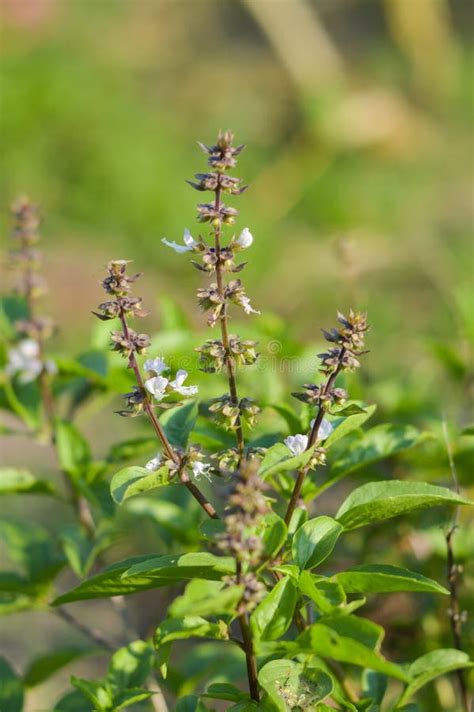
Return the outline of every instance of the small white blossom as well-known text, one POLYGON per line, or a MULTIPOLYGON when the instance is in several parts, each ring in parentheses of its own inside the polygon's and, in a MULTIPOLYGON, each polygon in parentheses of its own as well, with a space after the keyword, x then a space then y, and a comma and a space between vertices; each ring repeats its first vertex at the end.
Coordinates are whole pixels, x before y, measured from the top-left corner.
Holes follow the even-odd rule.
POLYGON ((29 338, 21 341, 13 348, 8 351, 8 362, 5 369, 7 374, 12 375, 19 373, 21 374, 19 380, 23 383, 27 383, 36 379, 40 374, 44 367, 49 373, 54 373, 58 370, 55 363, 51 361, 43 364, 40 357, 40 346, 38 342, 33 339, 29 338))
POLYGON ((191 469, 196 480, 199 480, 201 476, 205 476, 210 482, 211 479, 210 471, 212 467, 210 464, 199 461, 196 461, 191 464, 191 469))
POLYGON ((241 232, 234 244, 238 246, 241 249, 245 249, 251 246, 253 242, 253 236, 249 229, 246 226, 241 232))
POLYGON ((251 305, 249 297, 245 295, 240 298, 240 304, 243 308, 246 314, 261 314, 260 310, 255 310, 251 305))
POLYGON ((164 372, 169 370, 169 367, 161 357, 156 357, 158 358, 148 359, 144 364, 144 370, 147 371, 154 372, 157 376, 164 372))
POLYGON ((154 471, 158 470, 161 466, 163 462, 162 457, 160 453, 157 454, 157 455, 146 463, 145 468, 146 469, 150 471, 154 471))
POLYGON ((188 376, 188 372, 184 369, 180 369, 177 373, 174 381, 171 381, 169 385, 176 392, 184 396, 191 396, 197 394, 198 390, 198 386, 183 386, 184 382, 188 376))
MULTIPOLYGON (((318 434, 318 441, 327 439, 334 429, 331 423, 324 417, 319 427, 318 434)), ((313 428, 315 421, 314 419, 310 422, 310 427, 313 428)))
POLYGON ((308 441, 308 436, 303 434, 298 434, 293 436, 291 435, 287 437, 284 441, 285 444, 293 455, 298 455, 302 453, 307 449, 308 441))
POLYGON ((147 390, 151 393, 156 400, 161 401, 165 397, 166 393, 166 389, 169 383, 169 379, 158 375, 158 376, 150 378, 145 381, 145 386, 147 390))
POLYGON ((184 244, 182 246, 174 241, 170 241, 165 238, 162 239, 163 244, 173 249, 178 253, 182 253, 195 250, 194 249, 199 245, 194 239, 188 229, 185 229, 183 239, 184 244))

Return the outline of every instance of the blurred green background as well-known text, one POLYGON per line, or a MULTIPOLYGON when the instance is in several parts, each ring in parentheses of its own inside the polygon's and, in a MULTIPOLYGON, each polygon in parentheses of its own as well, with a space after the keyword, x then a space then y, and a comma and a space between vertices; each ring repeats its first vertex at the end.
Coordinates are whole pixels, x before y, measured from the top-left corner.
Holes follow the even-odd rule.
MULTIPOLYGON (((158 333, 164 326, 172 335, 155 341, 155 348, 172 355, 190 344, 172 336, 184 317, 197 332, 205 329, 205 319, 195 309, 194 292, 203 280, 187 261, 161 245, 161 237, 180 241, 184 226, 198 234, 194 204, 202 198, 184 183, 206 165, 195 141, 213 142, 219 129, 233 128, 237 141, 248 144, 236 170, 251 186, 241 198, 228 201, 242 211, 237 228, 249 227, 255 238, 243 278, 254 305, 263 311, 261 319, 239 320, 238 332, 260 338, 263 357, 313 355, 321 343, 319 328, 333 324, 336 309, 367 308, 372 327, 360 385, 351 387, 353 395, 378 404, 378 421, 395 420, 437 428, 443 413, 454 430, 472 422, 474 314, 472 229, 473 225, 472 60, 470 41, 474 6, 467 0, 1 0, 1 226, 8 250, 9 202, 21 192, 43 205, 43 247, 50 290, 47 305, 60 327, 52 348, 84 350, 94 323, 90 313, 103 298, 98 283, 109 258, 130 258, 143 275, 143 295, 152 314, 143 329, 158 333), (182 308, 180 314, 164 299, 167 294, 182 308)), ((398 465, 396 474, 450 483, 445 452, 434 446, 398 465)), ((385 624, 395 621, 394 654, 409 655, 412 648, 412 622, 417 613, 409 601, 398 597, 394 609, 369 611, 385 624)), ((284 381, 249 375, 254 394, 269 402, 303 382, 315 365, 305 361, 300 369, 283 369, 284 381)), ((439 526, 428 518, 424 525, 435 529, 432 539, 410 540, 410 556, 436 558, 424 572, 442 578, 444 565, 439 526)), ((424 612, 422 634, 449 647, 449 631, 430 603, 424 612)), ((472 436, 457 439, 455 453, 463 485, 472 482, 472 436)), ((125 434, 124 422, 111 421, 110 407, 98 427, 108 441, 125 434), (105 422, 116 424, 114 433, 106 432, 105 422)), ((391 560, 405 556, 406 531, 401 524, 398 552, 391 560)), ((437 694, 454 703, 449 686, 442 680, 437 694)), ((15 623, 4 638, 10 646, 17 636, 15 623)), ((218 391, 222 385, 203 378, 201 382, 218 391)), ((5 448, 10 462, 19 452, 5 448)), ((203 337, 193 333, 193 346, 203 337)), ((370 551, 370 539, 360 545, 370 551)))
POLYGON ((229 128, 248 146, 237 171, 251 186, 239 201, 240 227, 248 225, 256 237, 245 279, 256 305, 283 318, 298 338, 313 340, 321 325, 331 323, 336 309, 367 308, 372 322, 370 372, 378 387, 377 400, 391 409, 406 408, 412 399, 438 408, 441 397, 458 402, 469 385, 467 341, 474 335, 472 288, 472 58, 468 42, 473 10, 470 0, 312 0, 236 0, 2 0, 2 113, 1 117, 3 224, 6 235, 8 201, 23 191, 42 204, 45 220, 43 234, 53 296, 50 306, 60 325, 60 339, 78 344, 90 327, 89 314, 100 294, 96 284, 108 258, 127 257, 146 272, 149 299, 169 294, 194 316, 194 289, 201 277, 160 244, 161 236, 180 240, 184 226, 197 231, 194 204, 199 197, 183 181, 205 165, 195 140, 212 141, 219 128, 229 128), (393 387, 394 381, 404 385, 403 392, 393 387))

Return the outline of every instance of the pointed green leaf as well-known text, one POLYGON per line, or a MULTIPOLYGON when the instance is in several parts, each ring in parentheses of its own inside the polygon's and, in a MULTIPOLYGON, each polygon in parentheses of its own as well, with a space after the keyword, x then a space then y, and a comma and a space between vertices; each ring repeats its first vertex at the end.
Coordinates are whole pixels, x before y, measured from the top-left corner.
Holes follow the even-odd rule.
POLYGON ((291 624, 297 599, 296 584, 288 577, 280 580, 258 605, 252 613, 250 619, 252 630, 255 636, 259 639, 265 641, 278 639, 285 633, 291 624))
POLYGON ((57 492, 53 483, 46 480, 39 480, 32 474, 29 471, 12 467, 0 468, 0 495, 5 494, 13 494, 17 493, 32 494, 42 494, 53 495, 57 492))
POLYGON ((75 426, 70 422, 58 420, 56 423, 55 434, 55 443, 61 469, 70 474, 76 476, 86 467, 91 463, 91 455, 89 445, 85 439, 75 426))
POLYGON ((228 586, 220 581, 194 579, 188 583, 183 594, 174 599, 168 610, 168 615, 175 618, 181 618, 190 614, 201 616, 233 615, 243 594, 243 586, 237 585, 228 586))
POLYGON ((108 568, 104 572, 85 581, 71 591, 57 598, 52 605, 61 605, 68 602, 121 595, 128 595, 136 592, 168 585, 183 580, 197 578, 215 580, 219 580, 224 576, 235 573, 235 560, 231 557, 219 557, 206 552, 197 552, 181 555, 168 555, 157 557, 144 556, 118 563, 108 568))
POLYGON ((283 519, 279 517, 276 513, 272 512, 261 517, 258 527, 256 529, 256 536, 262 539, 263 545, 262 559, 270 559, 280 551, 285 542, 287 534, 287 527, 283 519))
POLYGON ((194 428, 197 416, 197 404, 193 401, 180 406, 176 409, 166 411, 160 418, 160 422, 163 426, 168 439, 173 446, 185 448, 190 434, 194 428))
POLYGON ((388 593, 402 591, 429 592, 440 593, 447 595, 449 591, 439 583, 420 574, 399 567, 388 565, 362 565, 339 573, 332 577, 332 580, 337 581, 343 588, 346 593, 388 593))
POLYGON ((165 486, 169 483, 169 471, 167 467, 162 467, 155 471, 151 471, 143 467, 133 466, 121 470, 114 475, 111 481, 110 489, 112 497, 117 504, 121 504, 129 498, 135 495, 142 494, 147 491, 165 486))
POLYGON ((261 463, 258 473, 261 478, 264 479, 272 475, 291 470, 295 470, 304 465, 310 460, 314 450, 314 447, 308 450, 295 456, 291 454, 290 450, 282 443, 277 443, 268 449, 261 463))
POLYGON ((474 663, 470 659, 467 653, 454 649, 438 649, 426 654, 419 658, 411 664, 408 670, 408 674, 411 681, 400 698, 398 705, 402 705, 408 702, 409 700, 419 689, 432 680, 451 671, 459 669, 474 667, 474 663))
POLYGON ((24 683, 26 687, 33 687, 42 683, 59 670, 81 657, 99 652, 97 648, 76 648, 72 647, 68 648, 57 649, 52 652, 47 653, 38 656, 31 661, 24 675, 24 683))
POLYGON ((279 712, 289 712, 295 709, 305 709, 309 704, 313 705, 325 699, 331 694, 333 687, 333 682, 331 677, 320 669, 306 667, 301 663, 290 660, 281 659, 271 661, 265 664, 258 674, 259 682, 279 712))
POLYGON ((344 590, 342 586, 335 582, 328 581, 322 577, 315 576, 308 571, 302 571, 299 578, 299 586, 301 593, 307 596, 313 601, 320 612, 326 615, 330 615, 346 603, 346 598, 344 590))
POLYGON ((342 438, 361 427, 374 413, 376 409, 376 405, 372 405, 365 408, 364 412, 342 418, 340 413, 338 413, 338 417, 331 421, 331 423, 334 429, 333 430, 325 441, 325 447, 329 447, 342 438))
POLYGON ((0 657, 0 708, 1 712, 22 712, 23 708, 24 696, 23 686, 21 680, 5 658, 0 657))
POLYGON ((342 525, 330 517, 326 516, 321 516, 308 521, 299 528, 293 538, 292 545, 293 558, 296 564, 302 569, 312 568, 323 562, 331 553, 343 528, 342 525))
POLYGON ((351 530, 379 520, 383 520, 419 509, 447 504, 468 505, 473 503, 448 489, 424 483, 390 480, 386 481, 368 483, 354 490, 344 502, 337 513, 336 518, 343 526, 345 530, 351 530))
POLYGON ((305 652, 323 657, 353 664, 385 673, 389 676, 404 681, 410 680, 407 673, 399 666, 386 660, 383 656, 358 641, 340 634, 333 629, 320 622, 312 625, 296 639, 295 647, 300 652, 305 652))
POLYGON ((115 702, 118 693, 126 690, 139 687, 144 684, 152 668, 154 657, 154 652, 151 644, 141 640, 136 640, 114 653, 109 666, 106 678, 107 685, 112 692, 114 697, 115 702))

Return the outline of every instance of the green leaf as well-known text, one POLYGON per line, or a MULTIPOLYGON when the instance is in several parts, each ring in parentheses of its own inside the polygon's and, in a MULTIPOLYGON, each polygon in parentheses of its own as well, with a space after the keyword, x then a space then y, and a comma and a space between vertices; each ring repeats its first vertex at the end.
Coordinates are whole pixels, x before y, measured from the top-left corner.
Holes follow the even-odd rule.
POLYGON ((321 613, 328 615, 332 614, 338 609, 346 603, 346 597, 343 587, 337 583, 329 581, 321 577, 316 576, 307 571, 302 571, 299 578, 299 587, 301 592, 312 600, 321 613))
POLYGON ((22 712, 24 700, 24 695, 23 686, 21 680, 5 658, 0 657, 0 708, 1 712, 22 712))
POLYGON ((135 439, 129 440, 114 444, 110 448, 106 458, 108 462, 114 463, 118 462, 122 462, 147 455, 157 450, 157 443, 156 438, 137 438, 135 439))
POLYGON ((114 700, 113 708, 113 712, 117 712, 120 710, 130 710, 131 706, 148 699, 152 697, 155 693, 147 689, 132 689, 126 690, 118 694, 114 700))
POLYGON ((60 553, 53 539, 45 529, 37 525, 22 521, 5 518, 0 518, 0 540, 4 541, 9 557, 23 567, 30 581, 42 582, 51 580, 64 564, 64 559, 60 553))
POLYGON ((170 642, 197 637, 202 637, 220 640, 227 640, 229 636, 227 625, 222 621, 215 623, 210 622, 199 616, 188 616, 181 619, 171 618, 166 619, 157 627, 154 637, 154 643, 157 648, 170 642))
POLYGON ((384 635, 384 629, 370 620, 352 615, 324 618, 324 624, 333 630, 341 636, 353 639, 371 649, 378 651, 382 642, 384 635))
POLYGON ((314 704, 325 699, 331 694, 333 687, 333 680, 328 674, 317 668, 309 668, 296 661, 282 659, 271 661, 265 664, 258 674, 259 682, 279 712, 289 712, 295 709, 305 709, 308 704, 314 704))
MULTIPOLYGON (((383 424, 375 427, 368 431, 348 448, 343 455, 330 466, 330 478, 318 488, 318 494, 320 494, 345 476, 357 470, 420 444, 431 438, 431 434, 421 433, 412 426, 403 426, 388 424, 383 424)), ((325 445, 330 444, 330 437, 325 445)))
POLYGON ((367 483, 354 490, 344 502, 337 513, 336 518, 343 526, 345 530, 351 530, 379 520, 383 520, 412 511, 429 507, 447 504, 468 505, 473 503, 448 489, 424 483, 390 480, 388 481, 367 483))
POLYGON ((447 595, 449 591, 439 583, 420 574, 399 567, 388 565, 361 565, 339 573, 331 578, 341 585, 346 593, 386 593, 404 591, 427 592, 441 593, 447 595))
POLYGON ((74 476, 78 476, 91 462, 91 455, 88 443, 75 426, 71 422, 58 420, 55 429, 55 439, 59 462, 61 469, 74 476))
POLYGON ((233 701, 237 702, 238 701, 245 697, 245 693, 234 685, 227 683, 215 683, 210 685, 202 696, 214 699, 233 701))
POLYGON ((121 504, 130 497, 137 495, 152 489, 156 489, 165 486, 169 483, 169 469, 165 466, 161 467, 155 471, 151 471, 145 468, 136 466, 132 466, 121 470, 114 475, 111 481, 110 489, 112 497, 117 504, 121 504))
POLYGON ((176 712, 208 712, 208 708, 201 702, 197 696, 193 695, 187 695, 181 698, 177 701, 176 712))
POLYGON ((374 413, 376 409, 376 405, 372 405, 365 408, 365 410, 361 413, 347 417, 341 418, 339 412, 337 418, 331 421, 331 423, 334 429, 333 430, 325 441, 325 447, 329 447, 342 438, 361 427, 374 413))
POLYGON ((451 671, 459 669, 474 667, 474 663, 470 659, 467 653, 454 649, 438 649, 426 654, 419 658, 411 664, 408 670, 410 682, 400 698, 397 707, 406 703, 419 689, 432 680, 451 671))
POLYGON ((194 578, 200 578, 214 580, 219 580, 224 576, 235 573, 235 560, 231 557, 223 557, 205 552, 195 552, 176 556, 172 555, 152 558, 135 565, 123 574, 123 578, 140 576, 158 583, 164 579, 168 582, 194 578))
POLYGON ((243 594, 243 586, 238 585, 226 586, 220 581, 214 581, 199 579, 194 579, 187 584, 184 594, 174 599, 168 610, 168 615, 175 618, 180 618, 191 614, 201 616, 233 615, 243 594))
POLYGON ((100 683, 79 678, 75 676, 71 676, 70 680, 72 685, 82 692, 85 698, 93 704, 95 712, 108 712, 113 710, 113 701, 111 693, 100 683))
POLYGON ((12 494, 16 493, 35 494, 45 494, 52 495, 56 494, 56 489, 52 482, 44 480, 39 480, 32 474, 29 471, 12 467, 0 468, 0 494, 12 494))
POLYGON ((56 703, 52 712, 93 712, 91 705, 84 697, 82 693, 78 690, 66 694, 56 703))
POLYGON ((199 616, 188 616, 181 619, 173 618, 165 619, 158 627, 155 632, 154 639, 154 644, 158 651, 158 661, 162 675, 166 678, 168 660, 170 655, 171 647, 172 643, 177 640, 186 640, 192 638, 208 638, 220 640, 226 640, 230 637, 227 625, 221 619, 216 623, 212 623, 199 616))
POLYGON ((87 580, 71 591, 57 598, 52 605, 61 605, 68 602, 121 595, 128 595, 136 592, 168 585, 183 580, 198 578, 214 580, 220 580, 223 576, 235 574, 235 560, 231 557, 219 557, 206 552, 198 552, 181 555, 168 555, 157 557, 142 556, 135 559, 121 562, 107 569, 102 573, 87 580))
POLYGON ((85 600, 131 594, 139 590, 146 590, 155 586, 152 584, 139 586, 131 577, 126 581, 122 579, 122 575, 135 563, 142 561, 148 560, 149 556, 143 555, 143 556, 131 558, 107 567, 103 572, 92 577, 83 582, 77 587, 55 599, 51 605, 55 606, 79 600, 85 600))
POLYGON ((302 426, 301 421, 293 409, 289 406, 285 404, 271 404, 269 407, 273 408, 285 421, 288 427, 291 434, 296 434, 302 432, 302 426))
POLYGON ((295 470, 304 465, 311 459, 314 448, 308 450, 295 456, 293 456, 287 446, 282 443, 277 443, 268 449, 260 465, 258 473, 261 478, 264 479, 272 475, 291 470, 295 470))
POLYGON ((304 652, 318 655, 322 657, 349 663, 378 671, 405 682, 409 679, 407 673, 399 666, 386 660, 383 656, 354 639, 339 634, 333 628, 320 623, 316 623, 311 626, 296 639, 295 648, 298 652, 304 652))
POLYGON ((31 661, 24 675, 24 683, 26 687, 33 687, 40 684, 46 680, 56 672, 81 657, 92 654, 97 653, 99 649, 93 648, 77 648, 71 647, 69 648, 56 649, 52 652, 47 653, 38 656, 31 661))
POLYGON ((251 615, 250 619, 252 630, 255 636, 263 641, 276 640, 282 636, 288 629, 291 623, 295 608, 297 599, 297 592, 295 583, 288 577, 280 580, 265 598, 260 602, 251 615))
POLYGON ((330 517, 326 516, 321 516, 308 521, 299 528, 293 537, 292 546, 292 552, 295 563, 302 569, 312 568, 323 562, 331 553, 343 528, 342 525, 330 517))
POLYGON ((115 703, 118 694, 131 688, 136 688, 144 684, 152 668, 154 657, 154 652, 152 646, 146 642, 141 640, 137 640, 122 648, 113 654, 108 670, 106 680, 109 688, 113 694, 115 703))
POLYGON ((351 403, 335 411, 331 409, 331 413, 335 415, 347 417, 355 415, 366 414, 367 410, 356 403, 351 403))
POLYGON ((175 410, 167 410, 160 418, 160 422, 163 426, 168 439, 173 446, 185 448, 190 434, 194 428, 197 416, 197 404, 193 401, 180 406, 175 410))
POLYGON ((256 535, 262 539, 263 544, 262 559, 269 559, 278 553, 285 543, 287 535, 287 527, 283 519, 273 512, 272 512, 260 518, 259 524, 256 529, 256 535))
POLYGON ((88 534, 78 524, 70 524, 63 528, 60 534, 61 541, 64 552, 69 564, 78 577, 82 578, 87 575, 99 554, 108 547, 112 539, 112 531, 105 530, 101 534, 100 529, 96 534, 96 539, 92 541, 88 534))

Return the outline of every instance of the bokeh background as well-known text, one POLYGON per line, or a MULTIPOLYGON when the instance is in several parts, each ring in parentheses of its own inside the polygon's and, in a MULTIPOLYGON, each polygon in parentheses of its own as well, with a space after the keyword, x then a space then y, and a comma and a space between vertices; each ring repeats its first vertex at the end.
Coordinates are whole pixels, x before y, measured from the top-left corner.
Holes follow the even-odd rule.
MULTIPOLYGON (((197 343, 205 320, 195 310, 194 293, 202 279, 182 258, 161 245, 162 236, 180 241, 184 226, 197 233, 195 194, 184 181, 205 166, 196 141, 212 142, 219 128, 232 128, 238 140, 247 144, 237 171, 251 187, 238 201, 241 227, 248 226, 255 236, 244 281, 255 305, 263 311, 259 326, 242 325, 240 332, 261 337, 263 356, 274 356, 265 339, 290 357, 314 353, 320 326, 331 326, 337 309, 367 308, 371 323, 370 350, 359 391, 367 401, 378 403, 378 421, 392 420, 436 428, 444 415, 453 431, 472 421, 472 343, 474 339, 473 240, 472 52, 470 45, 474 5, 464 0, 1 0, 1 227, 8 250, 9 202, 21 192, 43 205, 43 246, 50 289, 47 305, 57 322, 56 350, 81 349, 93 326, 90 312, 101 298, 98 282, 109 258, 129 258, 144 275, 143 288, 160 348, 172 354, 184 346, 178 327, 186 323, 197 343), (159 342, 161 328, 167 329, 168 337, 159 342)), ((413 604, 398 597, 382 618, 400 623, 392 652, 395 656, 412 647, 413 604)), ((449 482, 446 455, 434 446, 407 463, 416 476, 449 482)), ((266 400, 301 382, 301 370, 289 368, 284 379, 258 378, 256 388, 266 400)), ((463 485, 471 484, 472 436, 456 440, 455 454, 463 485)), ((450 644, 446 627, 431 608, 422 620, 434 643, 450 644)), ((20 663, 27 653, 18 641, 19 622, 9 622, 2 639, 20 663)), ((442 546, 436 531, 429 552, 436 558, 432 573, 443 572, 442 546)), ((84 429, 101 432, 106 441, 119 439, 122 423, 112 435, 98 418, 84 429)), ((7 458, 21 460, 17 446, 4 445, 7 458)), ((41 648, 44 626, 39 625, 33 644, 41 648)), ((449 688, 441 681, 441 691, 450 705, 449 688)))

